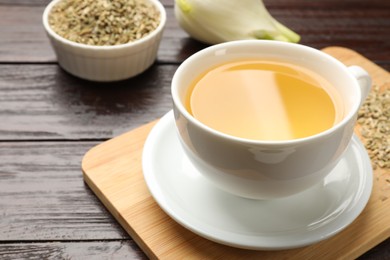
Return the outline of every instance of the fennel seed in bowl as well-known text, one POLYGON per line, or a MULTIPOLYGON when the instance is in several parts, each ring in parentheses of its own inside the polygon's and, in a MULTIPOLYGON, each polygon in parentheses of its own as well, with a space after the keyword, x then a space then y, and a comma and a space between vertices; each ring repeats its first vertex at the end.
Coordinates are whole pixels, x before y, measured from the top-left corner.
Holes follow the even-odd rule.
POLYGON ((160 16, 159 12, 155 6, 146 0, 63 0, 54 6, 50 13, 48 18, 50 27, 59 35, 68 40, 78 43, 99 46, 108 46, 124 44, 138 40, 144 37, 157 28, 160 22, 160 16))

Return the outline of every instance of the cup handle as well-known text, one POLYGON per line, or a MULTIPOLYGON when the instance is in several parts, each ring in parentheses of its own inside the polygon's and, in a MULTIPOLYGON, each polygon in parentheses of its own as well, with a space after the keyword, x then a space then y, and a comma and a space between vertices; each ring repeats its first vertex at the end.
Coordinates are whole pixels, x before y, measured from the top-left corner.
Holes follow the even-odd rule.
POLYGON ((360 86, 362 95, 361 96, 361 104, 362 104, 368 95, 369 92, 371 88, 371 78, 367 71, 362 68, 358 66, 352 65, 354 66, 349 66, 348 69, 353 76, 355 77, 358 82, 359 86, 360 86))

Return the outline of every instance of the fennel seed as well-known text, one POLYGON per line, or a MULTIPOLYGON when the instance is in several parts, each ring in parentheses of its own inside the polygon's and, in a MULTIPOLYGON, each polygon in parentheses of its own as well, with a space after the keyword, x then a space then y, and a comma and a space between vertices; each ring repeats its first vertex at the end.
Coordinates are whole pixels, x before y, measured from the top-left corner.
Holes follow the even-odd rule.
POLYGON ((368 152, 374 169, 378 168, 390 168, 390 94, 390 88, 385 88, 385 90, 380 92, 378 86, 374 86, 373 89, 368 96, 358 113, 358 118, 357 122, 360 126, 360 133, 363 138, 363 142, 368 152))
POLYGON ((53 7, 49 15, 49 25, 57 34, 71 41, 84 44, 102 46, 123 44, 143 38, 157 28, 160 22, 160 14, 156 7, 146 0, 62 0, 53 7))

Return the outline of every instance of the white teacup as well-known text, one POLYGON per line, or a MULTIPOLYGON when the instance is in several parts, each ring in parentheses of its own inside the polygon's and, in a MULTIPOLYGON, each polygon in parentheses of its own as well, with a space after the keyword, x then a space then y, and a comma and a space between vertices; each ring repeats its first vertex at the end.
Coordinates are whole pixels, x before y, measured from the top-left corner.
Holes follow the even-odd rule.
POLYGON ((358 110, 368 93, 371 85, 371 79, 367 72, 357 66, 347 67, 334 58, 318 50, 302 45, 274 41, 246 40, 219 44, 206 48, 191 56, 180 65, 175 74, 172 81, 172 94, 177 132, 183 148, 186 154, 197 169, 208 179, 218 187, 227 192, 243 197, 257 199, 273 199, 289 196, 309 188, 320 182, 337 164, 343 155, 351 140, 358 110), (202 123, 191 115, 185 108, 184 100, 192 81, 203 72, 212 67, 239 58, 254 58, 277 59, 301 65, 322 76, 330 82, 337 90, 343 100, 344 116, 342 120, 329 129, 317 134, 303 138, 283 141, 263 141, 251 140, 228 135, 215 130, 202 123))

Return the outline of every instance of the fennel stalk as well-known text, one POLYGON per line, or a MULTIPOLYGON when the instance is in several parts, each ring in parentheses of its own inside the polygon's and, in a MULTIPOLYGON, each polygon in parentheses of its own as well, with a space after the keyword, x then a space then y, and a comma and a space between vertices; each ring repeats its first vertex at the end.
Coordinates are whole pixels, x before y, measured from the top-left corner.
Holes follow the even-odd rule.
POLYGON ((243 0, 239 1, 235 0, 175 0, 175 16, 180 26, 192 37, 202 42, 210 44, 215 44, 228 41, 248 39, 261 39, 276 40, 296 43, 300 41, 300 36, 273 18, 264 5, 262 0, 243 0))

